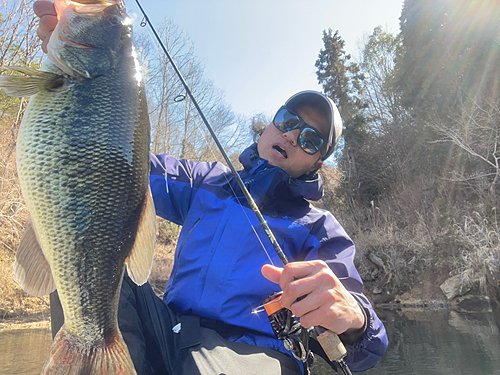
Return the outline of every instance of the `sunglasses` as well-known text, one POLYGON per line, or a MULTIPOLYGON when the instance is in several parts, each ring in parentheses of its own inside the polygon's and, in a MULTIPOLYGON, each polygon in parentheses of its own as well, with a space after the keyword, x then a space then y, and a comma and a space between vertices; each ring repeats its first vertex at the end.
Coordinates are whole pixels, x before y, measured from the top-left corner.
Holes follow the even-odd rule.
POLYGON ((326 143, 321 133, 316 129, 305 122, 296 114, 285 106, 282 106, 277 112, 273 120, 273 124, 283 133, 297 129, 301 129, 297 139, 297 142, 300 148, 308 154, 312 155, 322 150, 323 147, 326 143))

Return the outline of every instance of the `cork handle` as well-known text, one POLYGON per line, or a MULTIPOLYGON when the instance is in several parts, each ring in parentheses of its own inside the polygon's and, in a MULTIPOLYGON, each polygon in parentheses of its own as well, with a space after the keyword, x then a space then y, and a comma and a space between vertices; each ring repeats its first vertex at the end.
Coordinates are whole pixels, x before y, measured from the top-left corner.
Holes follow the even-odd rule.
POLYGON ((319 335, 317 339, 330 360, 333 362, 337 362, 341 360, 347 353, 345 348, 343 344, 339 338, 338 335, 331 331, 327 330, 319 335))

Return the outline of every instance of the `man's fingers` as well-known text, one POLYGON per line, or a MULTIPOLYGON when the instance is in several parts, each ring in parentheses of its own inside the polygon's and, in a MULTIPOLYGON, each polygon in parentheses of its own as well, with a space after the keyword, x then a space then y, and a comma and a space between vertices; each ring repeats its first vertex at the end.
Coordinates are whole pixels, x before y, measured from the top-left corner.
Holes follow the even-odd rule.
POLYGON ((316 284, 309 279, 300 279, 292 282, 288 284, 282 286, 284 293, 281 301, 284 307, 291 308, 299 299, 301 303, 304 299, 308 299, 310 302, 309 295, 317 290, 316 284))
POLYGON ((45 15, 40 19, 39 26, 37 33, 40 39, 44 40, 48 35, 50 33, 54 30, 56 26, 58 21, 56 16, 52 15, 45 15))
POLYGON ((53 3, 49 1, 36 1, 33 5, 33 9, 36 15, 40 18, 39 25, 37 31, 37 35, 42 41, 42 50, 47 54, 47 45, 50 38, 51 33, 55 28, 58 22, 57 15, 55 8, 53 3))
POLYGON ((282 288, 290 283, 295 280, 304 278, 309 277, 329 267, 322 261, 309 261, 307 262, 293 262, 286 265, 281 279, 280 284, 282 288))
POLYGON ((51 31, 43 41, 42 44, 41 48, 46 55, 48 51, 47 47, 50 37, 52 33, 51 31))
POLYGON ((277 284, 279 284, 281 274, 283 270, 284 269, 273 266, 269 265, 264 265, 261 270, 263 276, 267 279, 277 284))
POLYGON ((303 327, 308 328, 312 327, 313 326, 321 325, 323 324, 323 320, 325 316, 324 312, 319 308, 313 310, 309 310, 306 314, 303 314, 300 318, 300 322, 303 327))
POLYGON ((48 1, 36 1, 33 5, 33 9, 36 15, 41 18, 46 15, 51 15, 55 16, 57 15, 54 4, 52 2, 48 1))
MULTIPOLYGON (((298 300, 290 301, 290 308, 294 315, 302 319, 302 315, 303 316, 319 308, 323 305, 324 301, 321 300, 319 295, 315 291, 311 291, 305 295, 304 293, 304 298, 299 298, 298 300)), ((282 299, 282 305, 283 303, 283 297, 282 299)))

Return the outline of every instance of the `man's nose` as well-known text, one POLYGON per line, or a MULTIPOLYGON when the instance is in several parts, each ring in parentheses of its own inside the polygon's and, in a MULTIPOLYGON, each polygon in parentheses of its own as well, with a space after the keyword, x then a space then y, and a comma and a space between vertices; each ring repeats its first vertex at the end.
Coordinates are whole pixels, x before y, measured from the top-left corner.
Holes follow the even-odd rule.
POLYGON ((293 146, 296 146, 297 144, 297 140, 300 130, 301 129, 295 129, 287 132, 285 132, 281 135, 293 146))

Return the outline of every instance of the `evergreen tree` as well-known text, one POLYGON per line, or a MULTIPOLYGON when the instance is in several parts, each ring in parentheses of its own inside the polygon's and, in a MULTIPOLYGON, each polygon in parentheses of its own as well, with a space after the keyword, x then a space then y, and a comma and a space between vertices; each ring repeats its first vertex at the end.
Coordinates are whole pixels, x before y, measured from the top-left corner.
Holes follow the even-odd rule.
POLYGON ((401 30, 403 41, 404 53, 398 64, 399 77, 398 86, 404 94, 403 100, 407 106, 413 108, 420 117, 427 119, 435 114, 442 116, 454 111, 461 102, 470 98, 480 102, 496 100, 500 91, 500 72, 498 68, 500 61, 500 0, 405 0, 401 18, 401 30))
POLYGON ((345 128, 349 131, 351 122, 360 123, 365 123, 355 118, 360 116, 364 105, 361 99, 361 84, 364 78, 360 71, 359 65, 351 61, 351 55, 346 53, 344 49, 345 43, 337 31, 332 35, 332 29, 323 32, 324 49, 320 51, 316 64, 318 81, 323 86, 323 90, 337 105, 343 119, 345 128))
POLYGON ((395 60, 401 43, 400 35, 384 32, 380 26, 374 29, 372 35, 365 39, 360 62, 361 71, 364 76, 362 98, 366 106, 365 113, 369 127, 370 141, 363 144, 363 162, 357 167, 360 178, 359 188, 366 201, 377 201, 399 187, 406 181, 413 170, 407 161, 419 154, 414 144, 413 125, 408 113, 402 105, 400 92, 394 89, 395 60))
POLYGON ((367 124, 363 112, 365 105, 361 99, 361 84, 364 78, 360 71, 359 65, 351 61, 351 55, 345 53, 345 42, 337 31, 333 34, 331 29, 323 32, 324 49, 320 51, 316 64, 318 81, 323 86, 323 90, 337 105, 343 120, 344 127, 343 136, 344 141, 341 150, 340 160, 347 175, 346 184, 348 200, 353 203, 356 195, 358 183, 357 164, 359 152, 367 136, 367 124))

